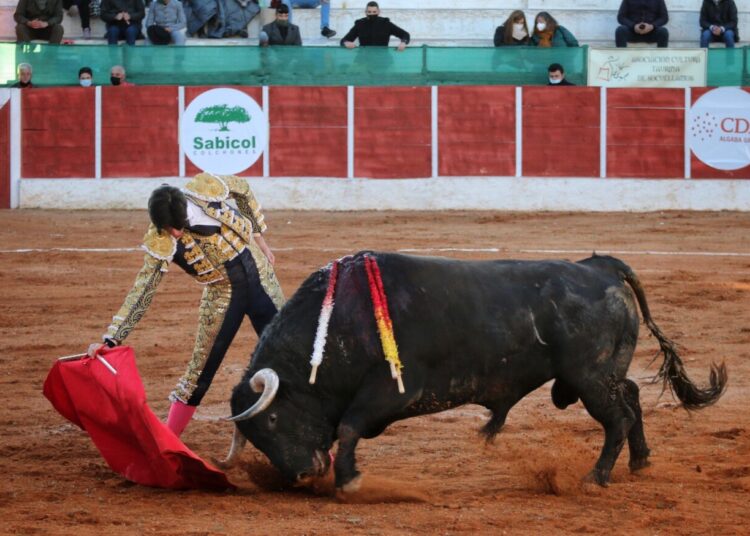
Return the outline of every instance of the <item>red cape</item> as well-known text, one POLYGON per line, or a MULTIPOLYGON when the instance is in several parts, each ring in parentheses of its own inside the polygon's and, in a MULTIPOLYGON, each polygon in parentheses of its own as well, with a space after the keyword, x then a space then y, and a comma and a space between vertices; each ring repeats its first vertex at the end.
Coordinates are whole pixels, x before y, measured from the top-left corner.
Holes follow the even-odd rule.
POLYGON ((101 360, 89 357, 72 361, 57 361, 45 380, 43 393, 63 416, 86 431, 110 467, 129 480, 143 485, 175 489, 206 489, 223 490, 236 488, 227 479, 224 473, 204 461, 189 449, 154 414, 148 406, 132 348, 123 346, 102 350, 100 355, 118 372, 114 375, 101 360))

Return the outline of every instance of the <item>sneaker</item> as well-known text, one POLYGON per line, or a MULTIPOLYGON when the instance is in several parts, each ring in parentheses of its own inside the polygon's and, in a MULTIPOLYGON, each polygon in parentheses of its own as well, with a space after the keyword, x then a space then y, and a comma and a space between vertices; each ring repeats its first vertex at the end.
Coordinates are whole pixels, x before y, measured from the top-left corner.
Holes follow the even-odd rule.
POLYGON ((336 31, 333 30, 327 27, 324 27, 321 31, 321 35, 327 38, 330 38, 336 35, 336 31))
POLYGON ((83 39, 87 39, 85 40, 91 39, 91 32, 90 28, 84 28, 83 31, 83 39))

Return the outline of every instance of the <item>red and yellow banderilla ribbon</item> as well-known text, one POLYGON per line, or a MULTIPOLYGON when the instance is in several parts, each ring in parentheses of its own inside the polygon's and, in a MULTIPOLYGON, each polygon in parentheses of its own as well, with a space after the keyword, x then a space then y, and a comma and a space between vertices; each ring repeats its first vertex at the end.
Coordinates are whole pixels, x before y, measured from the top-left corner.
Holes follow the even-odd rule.
POLYGON ((379 267, 375 258, 365 255, 365 264, 376 321, 385 358, 390 363, 391 377, 397 381, 399 393, 405 393, 401 372, 403 365, 400 360, 392 323, 389 313, 387 300, 379 267))

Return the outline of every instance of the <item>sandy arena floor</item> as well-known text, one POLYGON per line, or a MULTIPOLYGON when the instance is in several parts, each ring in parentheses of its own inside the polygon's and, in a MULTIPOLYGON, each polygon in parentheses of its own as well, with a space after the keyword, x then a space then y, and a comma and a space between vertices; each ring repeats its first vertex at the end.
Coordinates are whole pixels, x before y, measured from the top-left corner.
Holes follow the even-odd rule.
MULTIPOLYGON (((42 383, 56 356, 81 352, 100 336, 129 288, 143 255, 126 249, 137 247, 147 224, 146 212, 1 211, 0 387, 3 394, 0 424, 0 533, 100 535, 133 534, 192 535, 215 534, 530 534, 551 533, 670 534, 748 534, 750 506, 750 215, 738 213, 694 213, 608 214, 460 212, 434 213, 369 213, 268 212, 268 241, 277 254, 277 273, 288 296, 310 272, 334 258, 362 249, 401 250, 460 258, 582 258, 592 251, 612 252, 632 266, 644 284, 654 318, 668 336, 680 343, 688 371, 697 383, 705 384, 711 361, 727 361, 730 388, 718 405, 690 415, 647 379, 657 368, 644 369, 658 348, 644 327, 630 374, 639 382, 653 465, 638 475, 628 473, 626 451, 614 469, 611 487, 603 489, 579 483, 597 458, 604 434, 579 403, 562 412, 553 407, 547 385, 525 398, 509 415, 507 425, 494 444, 486 446, 476 433, 486 418, 484 408, 473 406, 396 423, 378 438, 361 442, 357 455, 366 479, 358 503, 339 502, 327 483, 310 490, 278 489, 267 459, 249 447, 229 477, 239 488, 236 493, 177 492, 134 486, 109 470, 85 433, 65 421, 41 395, 42 383), (60 251, 52 248, 122 248, 126 251, 60 251)), ((163 283, 151 309, 127 342, 134 347, 152 408, 160 416, 167 412, 167 395, 186 364, 192 345, 200 287, 175 266, 163 283)), ((239 379, 257 339, 246 322, 183 441, 204 458, 226 454, 233 427, 214 419, 228 413, 229 392, 239 379)))

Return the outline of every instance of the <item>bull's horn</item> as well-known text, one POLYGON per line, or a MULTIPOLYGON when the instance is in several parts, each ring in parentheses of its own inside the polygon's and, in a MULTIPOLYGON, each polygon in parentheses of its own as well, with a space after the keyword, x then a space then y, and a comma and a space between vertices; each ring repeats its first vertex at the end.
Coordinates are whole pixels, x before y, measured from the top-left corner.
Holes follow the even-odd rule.
POLYGON ((279 388, 279 378, 277 374, 273 369, 267 368, 257 371, 249 382, 251 389, 257 393, 262 392, 261 396, 254 405, 239 415, 228 417, 227 420, 235 422, 249 419, 263 411, 271 404, 279 388))
POLYGON ((238 428, 235 427, 230 451, 224 460, 212 460, 220 469, 228 469, 234 466, 239 456, 245 445, 247 440, 241 433, 238 428))

